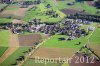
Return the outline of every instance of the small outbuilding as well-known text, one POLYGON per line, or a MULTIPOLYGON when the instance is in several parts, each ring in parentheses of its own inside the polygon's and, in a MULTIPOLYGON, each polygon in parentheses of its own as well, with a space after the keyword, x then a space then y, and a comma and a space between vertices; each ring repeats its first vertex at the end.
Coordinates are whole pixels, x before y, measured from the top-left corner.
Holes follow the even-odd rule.
POLYGON ((91 26, 90 27, 89 25, 88 30, 91 31, 95 30, 95 27, 91 26))

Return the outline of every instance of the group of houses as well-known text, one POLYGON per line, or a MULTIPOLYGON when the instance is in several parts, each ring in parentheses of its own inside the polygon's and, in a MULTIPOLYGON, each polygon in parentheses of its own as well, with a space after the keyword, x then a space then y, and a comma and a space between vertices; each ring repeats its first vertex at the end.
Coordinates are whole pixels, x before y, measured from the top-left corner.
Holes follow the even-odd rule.
MULTIPOLYGON (((84 25, 93 23, 94 22, 79 19, 74 20, 76 19, 65 19, 67 20, 60 23, 49 24, 41 22, 41 19, 32 19, 34 20, 30 21, 26 24, 9 24, 1 25, 1 28, 4 29, 10 29, 13 34, 21 34, 25 32, 32 32, 30 33, 38 32, 46 34, 51 36, 52 35, 59 34, 68 36, 70 37, 66 39, 68 40, 73 40, 73 39, 88 35, 88 32, 84 29, 80 29, 80 27, 84 25)), ((88 27, 88 29, 89 31, 94 30, 95 30, 95 27, 88 27)))

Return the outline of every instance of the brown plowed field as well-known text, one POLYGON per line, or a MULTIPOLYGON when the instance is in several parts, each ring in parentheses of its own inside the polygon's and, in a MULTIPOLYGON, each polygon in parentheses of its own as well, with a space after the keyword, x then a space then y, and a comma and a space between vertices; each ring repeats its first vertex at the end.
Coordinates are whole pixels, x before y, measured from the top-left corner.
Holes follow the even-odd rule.
POLYGON ((48 58, 60 58, 58 57, 63 58, 71 57, 77 50, 69 48, 49 48, 41 47, 29 58, 35 58, 37 56, 43 58, 43 57, 48 58))
MULTIPOLYGON (((18 19, 22 19, 25 15, 27 11, 31 8, 35 6, 36 5, 31 5, 27 8, 19 8, 16 10, 4 10, 4 11, 0 13, 0 17, 10 17, 8 16, 18 19)), ((9 8, 10 8, 10 7, 9 6, 9 8)))
POLYGON ((100 55, 100 44, 89 44, 89 46, 99 57, 100 55))
POLYGON ((18 38, 19 42, 19 46, 34 46, 35 43, 40 43, 42 39, 42 38, 40 34, 31 34, 29 35, 19 35, 18 38))
POLYGON ((89 14, 85 12, 82 12, 82 10, 74 9, 62 9, 61 11, 67 15, 70 14, 74 14, 78 13, 83 14, 89 14))

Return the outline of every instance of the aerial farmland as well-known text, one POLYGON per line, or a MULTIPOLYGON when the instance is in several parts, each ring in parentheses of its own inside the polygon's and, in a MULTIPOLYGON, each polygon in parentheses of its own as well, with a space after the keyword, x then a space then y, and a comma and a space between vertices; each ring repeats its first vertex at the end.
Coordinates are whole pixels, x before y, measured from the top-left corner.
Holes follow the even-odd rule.
POLYGON ((98 0, 0 0, 0 66, 100 66, 100 1, 98 0))

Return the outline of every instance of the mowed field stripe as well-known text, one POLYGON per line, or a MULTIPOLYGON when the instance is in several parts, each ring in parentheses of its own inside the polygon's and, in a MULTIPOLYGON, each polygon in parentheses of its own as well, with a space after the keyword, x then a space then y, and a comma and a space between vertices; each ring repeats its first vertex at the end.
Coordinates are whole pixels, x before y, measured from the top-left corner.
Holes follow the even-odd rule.
POLYGON ((18 47, 9 47, 5 52, 0 58, 0 64, 7 58, 12 54, 14 54, 12 53, 16 51, 18 47))

